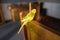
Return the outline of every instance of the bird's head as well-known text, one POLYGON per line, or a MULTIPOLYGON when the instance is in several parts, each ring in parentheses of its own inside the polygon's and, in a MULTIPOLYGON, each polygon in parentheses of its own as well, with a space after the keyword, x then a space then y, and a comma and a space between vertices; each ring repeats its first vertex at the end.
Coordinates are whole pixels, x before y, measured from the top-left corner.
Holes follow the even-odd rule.
POLYGON ((33 8, 32 13, 36 13, 36 9, 34 9, 33 8))
POLYGON ((36 10, 37 9, 32 9, 31 12, 30 16, 35 16, 36 10))

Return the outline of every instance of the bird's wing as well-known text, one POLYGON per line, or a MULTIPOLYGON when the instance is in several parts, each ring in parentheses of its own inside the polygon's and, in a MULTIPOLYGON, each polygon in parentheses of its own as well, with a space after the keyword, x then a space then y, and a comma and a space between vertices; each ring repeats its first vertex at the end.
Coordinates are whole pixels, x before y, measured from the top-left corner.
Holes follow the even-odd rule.
POLYGON ((36 12, 36 9, 34 9, 26 15, 23 19, 23 20, 29 18, 27 17, 32 17, 32 19, 36 12))

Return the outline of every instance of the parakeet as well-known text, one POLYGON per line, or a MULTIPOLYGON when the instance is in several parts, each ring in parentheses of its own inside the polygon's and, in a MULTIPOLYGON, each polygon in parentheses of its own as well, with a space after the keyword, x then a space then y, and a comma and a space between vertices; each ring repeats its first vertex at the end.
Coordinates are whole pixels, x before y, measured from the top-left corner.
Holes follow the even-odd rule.
POLYGON ((22 29, 24 25, 25 25, 29 22, 33 20, 36 12, 36 9, 32 9, 23 19, 23 20, 20 21, 23 22, 23 23, 18 32, 18 35, 19 33, 22 29))

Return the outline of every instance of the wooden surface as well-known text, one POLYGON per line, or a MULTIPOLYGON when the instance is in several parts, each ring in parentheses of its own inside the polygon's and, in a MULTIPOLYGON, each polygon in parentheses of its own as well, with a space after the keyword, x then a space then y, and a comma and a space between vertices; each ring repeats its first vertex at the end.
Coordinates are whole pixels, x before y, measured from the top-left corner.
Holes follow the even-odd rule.
POLYGON ((35 21, 33 21, 29 23, 26 25, 27 30, 28 40, 60 40, 60 36, 59 36, 48 30, 44 28, 38 23, 35 21))
POLYGON ((4 16, 3 12, 1 4, 2 5, 1 3, 0 6, 0 15, 1 19, 0 20, 1 20, 0 24, 6 23, 5 22, 4 16))
POLYGON ((12 8, 11 11, 12 21, 14 22, 18 20, 19 20, 19 10, 16 8, 12 8))

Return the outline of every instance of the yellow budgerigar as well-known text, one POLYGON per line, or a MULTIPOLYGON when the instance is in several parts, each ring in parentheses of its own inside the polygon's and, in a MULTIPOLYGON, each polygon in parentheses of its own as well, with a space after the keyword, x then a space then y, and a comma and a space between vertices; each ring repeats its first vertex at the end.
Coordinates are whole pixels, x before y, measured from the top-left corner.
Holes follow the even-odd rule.
POLYGON ((25 25, 29 22, 31 22, 34 18, 36 11, 36 9, 32 9, 23 19, 23 20, 20 21, 23 22, 23 23, 18 32, 18 35, 19 33, 22 29, 24 25, 25 25))

